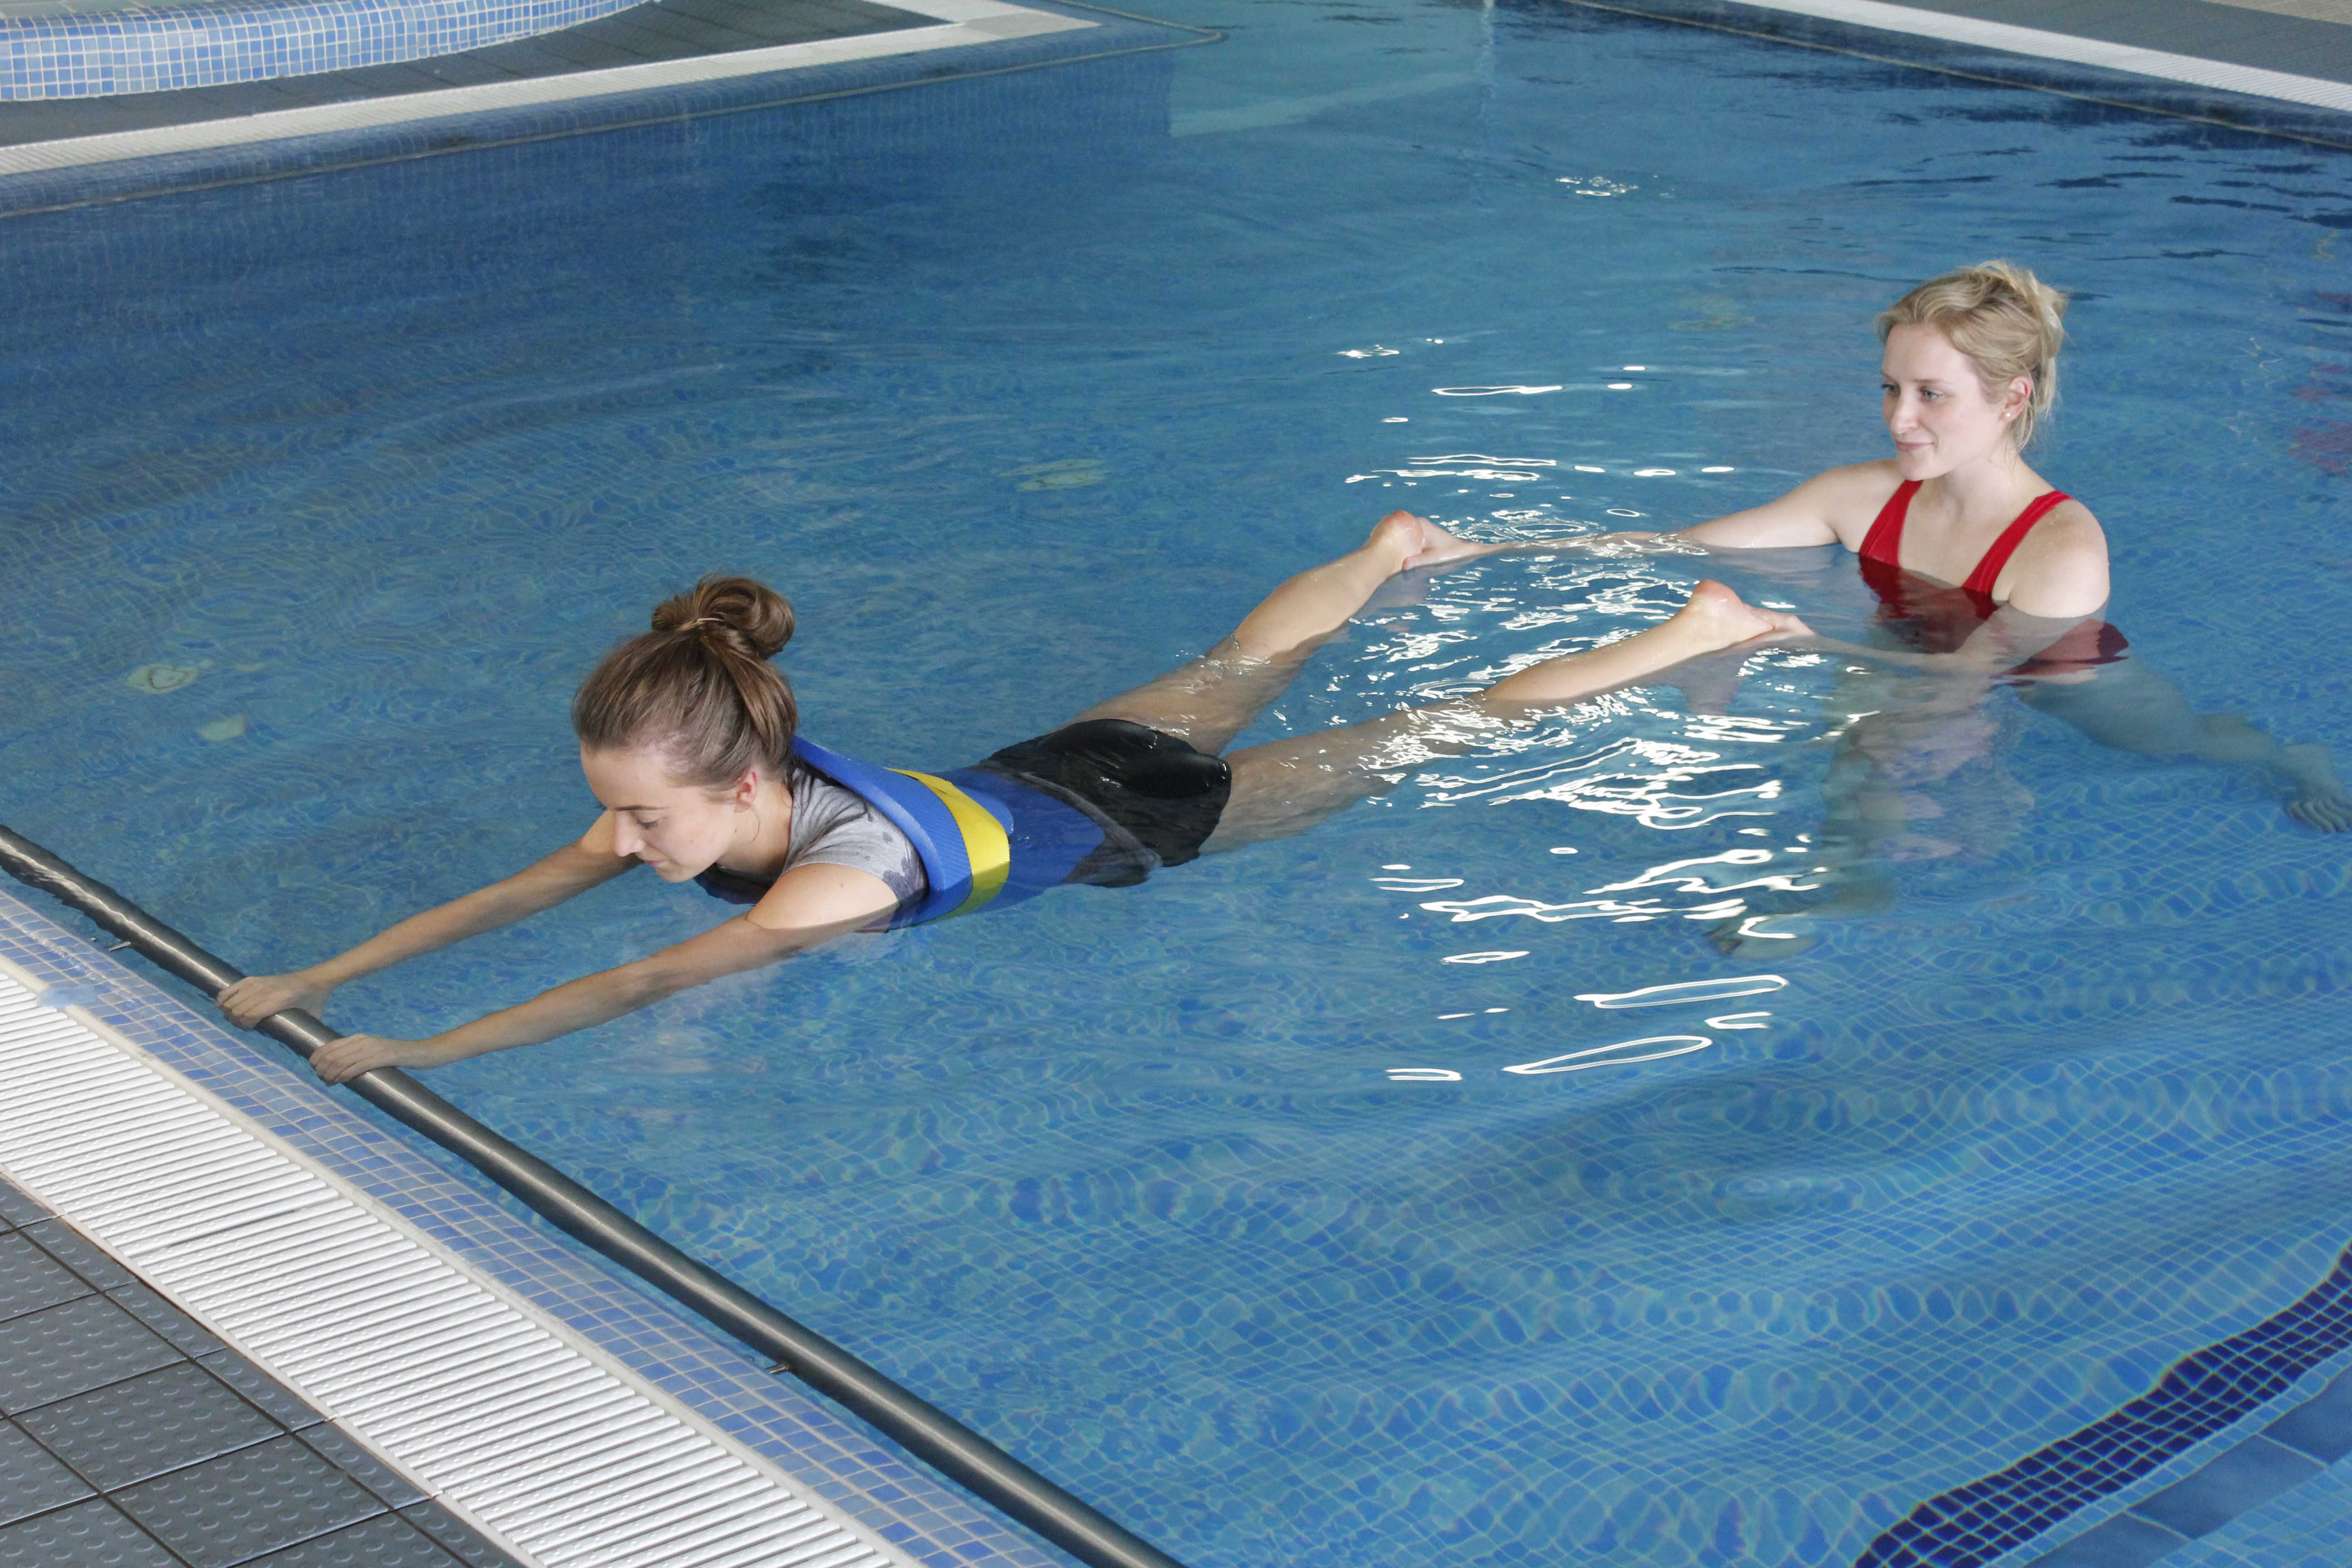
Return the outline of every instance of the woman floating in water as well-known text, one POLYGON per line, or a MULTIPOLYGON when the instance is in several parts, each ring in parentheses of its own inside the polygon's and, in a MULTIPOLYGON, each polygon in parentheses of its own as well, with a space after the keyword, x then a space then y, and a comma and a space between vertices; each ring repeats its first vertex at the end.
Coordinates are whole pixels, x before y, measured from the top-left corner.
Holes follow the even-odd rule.
POLYGON ((572 706, 583 771, 604 812, 583 837, 514 876, 404 921, 341 955, 297 973, 247 978, 220 994, 221 1010, 244 1027, 289 1007, 318 1012, 343 982, 535 914, 641 865, 751 908, 710 931, 641 960, 580 979, 425 1041, 348 1035, 311 1058, 331 1084, 383 1066, 429 1067, 587 1028, 697 984, 791 957, 840 934, 961 913, 1067 883, 1117 886, 1142 881, 1151 869, 1297 831, 1427 757, 1460 752, 1479 734, 1726 648, 1808 633, 1795 618, 1752 608, 1722 584, 1702 581, 1671 619, 1622 640, 1528 668, 1474 697, 1218 755, 1296 674, 1305 658, 1398 572, 1464 560, 1480 552, 1444 530, 1399 511, 1382 520, 1360 550, 1286 581, 1209 655, 971 767, 934 776, 873 768, 799 740, 796 704, 771 660, 791 637, 793 617, 782 597, 746 578, 712 578, 656 608, 650 631, 614 648, 583 684, 572 706))
MULTIPOLYGON (((2055 402, 2065 297, 2011 263, 1994 260, 1922 283, 1882 313, 1884 415, 1895 456, 1826 471, 1770 503, 1665 534, 1614 532, 1567 542, 1584 548, 1725 552, 1839 544, 1859 555, 1864 578, 1881 598, 1880 623, 1902 646, 1859 648, 1823 641, 1816 644, 1937 679, 1910 693, 1843 705, 1873 716, 1848 731, 1847 764, 1831 784, 1832 808, 1862 848, 1900 829, 1904 806, 1880 762, 1897 756, 1948 772, 1972 753, 1958 731, 1986 732, 1978 709, 1992 683, 2011 684, 2026 701, 2116 750, 2259 766, 2283 784, 2291 815, 2323 832, 2352 828, 2352 805, 2319 745, 2284 746, 2236 714, 2198 714, 2173 685, 2126 652, 2126 639, 2101 617, 2110 592, 2105 537, 2089 508, 2050 485, 2023 457, 2055 402)), ((1558 550, 1559 543, 1489 547, 1558 550)))

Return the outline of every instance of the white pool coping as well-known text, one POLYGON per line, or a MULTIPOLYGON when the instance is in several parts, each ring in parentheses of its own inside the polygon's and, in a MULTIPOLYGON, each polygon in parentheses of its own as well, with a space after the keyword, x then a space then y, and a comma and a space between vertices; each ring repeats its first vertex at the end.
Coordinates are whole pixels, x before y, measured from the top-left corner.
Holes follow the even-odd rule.
POLYGON ((72 168, 173 153, 183 153, 603 97, 1038 37, 1101 26, 1096 21, 990 0, 890 0, 896 8, 935 18, 939 25, 663 61, 284 110, 166 127, 0 146, 0 175, 72 168))
POLYGON ((268 1134, 78 1006, 50 1007, 36 977, 0 959, 0 1173, 338 1424, 417 1487, 532 1568, 892 1568, 914 1563, 765 1460, 300 1151, 268 1134))
POLYGON ((1739 0, 1739 4, 1870 28, 1927 37, 2352 113, 2352 84, 2231 63, 1872 0, 1739 0))

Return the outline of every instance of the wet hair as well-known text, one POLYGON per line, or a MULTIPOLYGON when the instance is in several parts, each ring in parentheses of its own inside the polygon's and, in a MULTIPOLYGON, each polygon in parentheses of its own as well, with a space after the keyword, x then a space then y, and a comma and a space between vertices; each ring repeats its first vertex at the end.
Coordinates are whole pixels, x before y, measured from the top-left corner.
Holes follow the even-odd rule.
POLYGON ((1883 343, 1896 325, 1934 325, 1974 364, 1988 399, 1999 402, 2010 382, 2021 374, 2032 383, 2028 403, 2014 422, 2013 437, 2021 451, 2032 442, 2054 405, 2058 392, 2057 357, 2066 337, 2061 322, 2069 297, 2038 280, 2031 271, 2008 261, 1996 259, 1954 271, 1919 285, 1876 317, 1876 333, 1883 343))
POLYGON ((793 632, 793 613, 785 598, 753 579, 709 575, 689 591, 664 601, 652 614, 651 631, 623 642, 604 658, 575 694, 571 718, 583 746, 591 751, 655 750, 675 779, 687 785, 725 786, 754 764, 780 776, 789 756, 797 723, 796 704, 784 677, 768 662, 785 646, 793 632))

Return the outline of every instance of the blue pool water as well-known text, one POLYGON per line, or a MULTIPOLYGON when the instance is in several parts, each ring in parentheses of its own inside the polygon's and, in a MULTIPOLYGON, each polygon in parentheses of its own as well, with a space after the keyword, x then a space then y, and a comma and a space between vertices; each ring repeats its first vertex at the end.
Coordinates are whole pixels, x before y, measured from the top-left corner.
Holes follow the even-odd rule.
MULTIPOLYGON (((576 679, 662 595, 709 569, 757 573, 793 596, 803 629, 787 656, 812 735, 877 761, 956 765, 1200 652, 1282 575, 1349 547, 1391 504, 1522 537, 1696 521, 1882 449, 1870 314, 1918 277, 2000 253, 2076 291, 2065 406, 2042 469, 2096 509, 2116 544, 2114 622, 2200 710, 2241 712, 2285 740, 2347 747, 2343 518, 2352 457, 2352 159, 2326 150, 1566 6, 1180 1, 1176 19, 1231 30, 1217 47, 8 221, 11 572, 0 587, 5 819, 257 971, 307 963, 549 849, 591 820, 563 716, 576 679)), ((1730 899, 1799 899, 1826 841, 1822 789, 1862 702, 1832 663, 1764 658, 1723 719, 1663 687, 1620 694, 1412 779, 1301 838, 1190 866, 1124 893, 1081 889, 706 988, 582 1037, 439 1070, 434 1086, 1197 1565, 1847 1563, 1917 1502, 1992 1474, 2131 1402, 2177 1360, 2249 1329, 2313 1289, 2347 1240, 2346 844, 2295 826, 2252 773, 2113 752, 1998 693, 1961 753, 1916 765, 1916 819, 1885 856, 1892 908, 1826 925, 1806 952, 1726 958, 1706 938, 1730 899), (1767 974, 1786 983, 1725 1002, 1603 1009, 1588 996, 1767 974), (1505 1070, 1664 1036, 1566 1073, 1505 1070)), ((1685 591, 1687 563, 1490 560, 1370 611, 1247 738, 1366 719, 1659 618, 1685 591)), ((725 910, 646 878, 342 993, 338 1026, 422 1035, 702 928, 725 910)), ((1848 560, 1801 552, 1726 574, 1849 636, 1871 609, 1848 560)))

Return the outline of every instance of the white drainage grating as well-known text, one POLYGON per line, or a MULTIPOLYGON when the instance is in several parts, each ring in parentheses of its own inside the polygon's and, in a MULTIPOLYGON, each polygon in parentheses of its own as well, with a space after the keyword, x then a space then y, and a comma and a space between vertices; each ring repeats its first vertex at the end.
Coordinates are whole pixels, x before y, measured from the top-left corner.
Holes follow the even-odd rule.
POLYGON ((903 1568, 908 1561, 493 1282, 79 1011, 45 1009, 21 977, 0 964, 0 1171, 347 1429, 432 1496, 537 1568, 903 1568))

